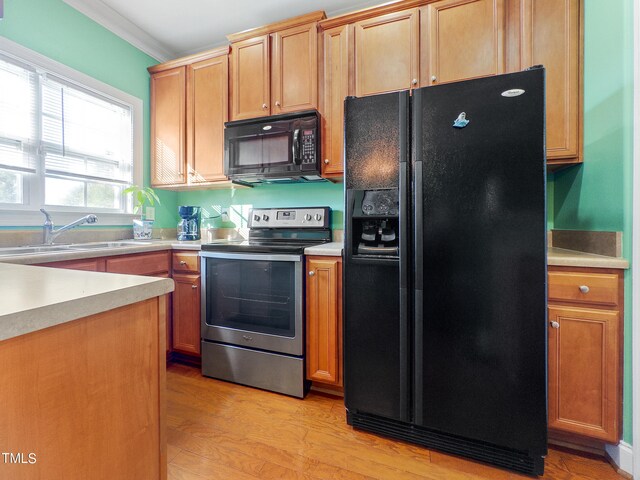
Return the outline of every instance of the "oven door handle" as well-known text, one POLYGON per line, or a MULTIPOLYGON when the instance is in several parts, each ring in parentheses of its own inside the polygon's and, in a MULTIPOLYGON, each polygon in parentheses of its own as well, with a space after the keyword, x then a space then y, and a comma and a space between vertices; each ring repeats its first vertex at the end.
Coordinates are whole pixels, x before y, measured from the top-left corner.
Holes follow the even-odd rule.
POLYGON ((262 254, 240 253, 210 252, 201 251, 199 255, 206 258, 234 259, 241 260, 269 261, 300 262, 302 259, 302 255, 280 254, 262 254))

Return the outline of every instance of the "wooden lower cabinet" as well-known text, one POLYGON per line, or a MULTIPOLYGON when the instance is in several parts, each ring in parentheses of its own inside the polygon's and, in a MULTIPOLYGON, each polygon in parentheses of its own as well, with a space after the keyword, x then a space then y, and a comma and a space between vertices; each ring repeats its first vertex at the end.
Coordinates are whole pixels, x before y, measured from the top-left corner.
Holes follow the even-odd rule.
POLYGON ((173 299, 173 350, 189 354, 200 355, 200 275, 186 274, 174 274, 173 278, 175 283, 175 287, 173 299))
POLYGON ((200 319, 201 315, 200 270, 198 251, 174 251, 173 256, 173 277, 175 284, 175 289, 173 295, 173 318, 172 333, 173 341, 172 345, 174 352, 200 357, 200 319))
POLYGON ((0 478, 16 480, 43 479, 167 479, 167 466, 165 425, 165 382, 164 325, 157 297, 86 317, 0 342, 0 403, 4 412, 0 417, 0 435, 3 448, 8 452, 23 452, 26 461, 29 452, 37 456, 32 464, 3 462, 0 466, 0 478))
POLYGON ((577 269, 565 267, 549 267, 548 350, 548 419, 551 438, 555 432, 567 439, 566 434, 577 436, 577 444, 582 438, 618 444, 621 435, 622 393, 623 272, 619 270, 595 269, 577 269), (606 293, 606 303, 602 300, 606 293))
MULTIPOLYGON (((156 251, 146 253, 90 258, 40 264, 38 265, 48 267, 125 274, 163 277, 168 278, 171 272, 170 251, 156 251)), ((172 295, 168 293, 160 303, 161 313, 165 319, 166 329, 166 352, 171 350, 172 317, 171 312, 172 295)))
POLYGON ((342 362, 342 261, 341 257, 311 256, 307 258, 306 313, 307 311, 306 357, 307 379, 329 385, 341 387, 343 383, 342 362))

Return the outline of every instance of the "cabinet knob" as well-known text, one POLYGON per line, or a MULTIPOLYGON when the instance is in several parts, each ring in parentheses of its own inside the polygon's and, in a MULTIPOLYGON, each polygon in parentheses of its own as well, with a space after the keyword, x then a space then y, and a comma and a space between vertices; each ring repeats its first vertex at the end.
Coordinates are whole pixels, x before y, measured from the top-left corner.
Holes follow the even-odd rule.
POLYGON ((276 101, 275 104, 275 106, 280 107, 281 105, 279 101, 276 101))
POLYGON ((580 292, 584 294, 588 293, 590 290, 590 288, 586 285, 580 285, 579 288, 580 292))
POLYGON ((325 159, 324 162, 324 163, 328 165, 330 163, 329 159, 325 159))
POLYGON ((313 276, 315 275, 315 271, 309 271, 308 274, 309 276, 313 276))
POLYGON ((433 82, 436 82, 437 78, 434 74, 431 78, 432 83, 433 82))
POLYGON ((262 104, 262 109, 265 109, 265 111, 268 107, 269 106, 265 103, 262 104))
POLYGON ((190 287, 192 287, 192 289, 197 289, 198 287, 198 286, 194 284, 190 287))
POLYGON ((186 261, 179 261, 179 263, 181 266, 185 266, 186 265, 186 261))
POLYGON ((413 80, 412 78, 411 84, 415 86, 416 85, 418 84, 418 81, 415 77, 413 80))
POLYGON ((555 329, 559 328, 560 325, 559 324, 557 321, 552 321, 550 322, 553 329, 554 327, 555 329))

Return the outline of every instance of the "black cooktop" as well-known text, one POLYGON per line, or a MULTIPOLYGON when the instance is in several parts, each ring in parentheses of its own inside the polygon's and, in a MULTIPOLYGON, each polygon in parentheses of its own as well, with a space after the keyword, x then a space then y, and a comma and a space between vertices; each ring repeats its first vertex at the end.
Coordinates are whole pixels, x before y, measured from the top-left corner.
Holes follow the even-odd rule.
POLYGON ((264 243, 258 242, 245 241, 241 242, 202 244, 201 249, 204 251, 209 251, 235 253, 290 254, 300 255, 304 253, 304 249, 311 246, 327 243, 327 241, 320 241, 308 243, 264 243))

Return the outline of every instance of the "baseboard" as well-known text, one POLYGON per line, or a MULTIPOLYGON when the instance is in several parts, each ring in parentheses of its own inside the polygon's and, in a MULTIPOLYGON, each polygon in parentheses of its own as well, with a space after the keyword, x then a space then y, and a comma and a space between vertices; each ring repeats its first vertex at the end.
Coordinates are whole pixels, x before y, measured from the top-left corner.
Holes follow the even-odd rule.
POLYGON ((605 452, 608 459, 617 469, 620 474, 628 478, 633 478, 632 474, 633 470, 633 451, 632 446, 625 442, 621 441, 618 445, 611 445, 607 444, 605 447, 605 452))

